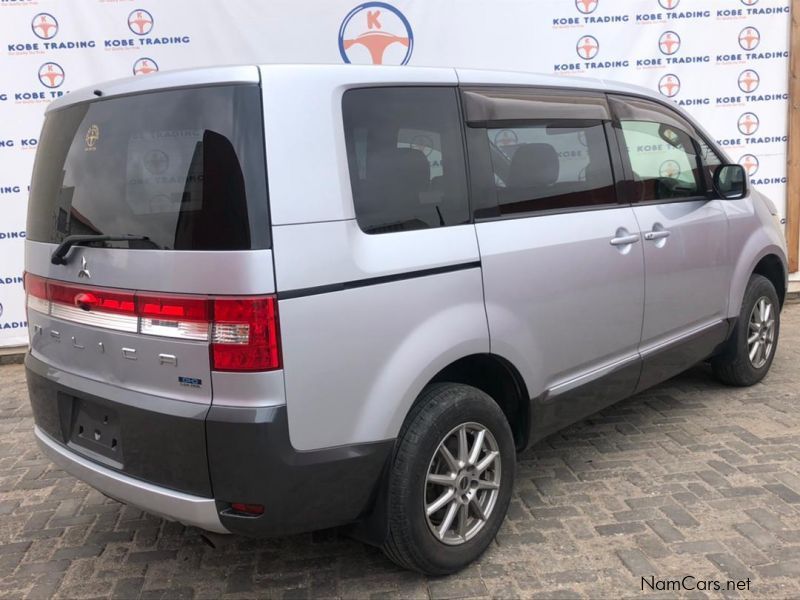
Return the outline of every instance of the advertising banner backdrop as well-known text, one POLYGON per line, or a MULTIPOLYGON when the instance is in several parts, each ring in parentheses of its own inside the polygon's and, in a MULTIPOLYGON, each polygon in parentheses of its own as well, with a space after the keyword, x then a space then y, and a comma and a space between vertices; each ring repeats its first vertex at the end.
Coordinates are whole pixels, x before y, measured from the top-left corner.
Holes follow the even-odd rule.
MULTIPOLYGON (((288 62, 453 66, 531 71, 612 79, 647 86, 687 108, 747 171, 754 185, 771 197, 784 215, 788 95, 789 1, 781 0, 397 0, 391 2, 330 0, 230 0, 224 3, 193 0, 0 0, 0 347, 28 343, 22 279, 26 203, 31 170, 45 108, 54 99, 77 88, 120 77, 145 76, 157 71, 216 64, 288 62)), ((680 168, 666 163, 664 169, 680 168)))

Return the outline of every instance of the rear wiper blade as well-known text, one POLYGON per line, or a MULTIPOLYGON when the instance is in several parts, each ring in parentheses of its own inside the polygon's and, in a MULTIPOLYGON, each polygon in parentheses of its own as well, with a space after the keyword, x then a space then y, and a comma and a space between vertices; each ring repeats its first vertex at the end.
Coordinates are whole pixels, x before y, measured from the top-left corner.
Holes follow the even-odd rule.
POLYGON ((150 241, 147 236, 128 234, 121 234, 119 235, 71 235, 66 237, 58 246, 51 255, 51 263, 55 265, 63 265, 68 263, 66 256, 72 246, 88 244, 97 242, 118 241, 134 240, 139 241, 150 241))

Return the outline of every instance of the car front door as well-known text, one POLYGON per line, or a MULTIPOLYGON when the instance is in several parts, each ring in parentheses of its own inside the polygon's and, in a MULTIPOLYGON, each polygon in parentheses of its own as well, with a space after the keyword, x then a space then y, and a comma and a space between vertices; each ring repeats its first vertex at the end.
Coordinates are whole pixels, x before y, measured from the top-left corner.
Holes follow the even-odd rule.
POLYGON ((477 234, 483 270, 484 290, 492 351, 518 366, 533 400, 531 439, 535 440, 633 392, 641 369, 638 353, 642 321, 644 285, 642 242, 632 207, 618 200, 615 175, 619 159, 607 104, 602 94, 508 88, 464 90, 464 99, 477 234))
POLYGON ((709 355, 727 334, 726 316, 731 268, 731 259, 727 239, 728 223, 722 200, 715 198, 700 156, 702 139, 691 124, 677 112, 658 103, 638 98, 611 95, 609 101, 615 116, 615 125, 628 181, 625 188, 643 235, 646 280, 643 329, 640 350, 643 366, 639 390, 678 373, 709 355))

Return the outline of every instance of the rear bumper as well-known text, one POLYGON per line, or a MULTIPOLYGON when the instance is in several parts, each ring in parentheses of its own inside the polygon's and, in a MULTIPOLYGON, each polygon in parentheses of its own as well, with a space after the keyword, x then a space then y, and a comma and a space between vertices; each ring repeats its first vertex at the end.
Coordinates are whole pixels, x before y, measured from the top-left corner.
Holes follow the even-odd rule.
POLYGON ((40 448, 51 461, 64 471, 85 482, 106 495, 118 500, 138 507, 149 513, 214 532, 229 533, 221 523, 214 499, 195 496, 171 490, 129 477, 81 457, 46 434, 36 425, 34 431, 40 448))
POLYGON ((29 354, 26 358, 29 391, 36 425, 35 434, 44 453, 60 468, 111 497, 168 519, 212 531, 257 536, 286 535, 354 523, 370 511, 395 441, 391 440, 310 451, 296 451, 290 442, 286 405, 247 408, 196 404, 159 398, 79 377, 50 366, 29 354), (118 462, 88 451, 74 443, 75 402, 85 399, 119 415, 122 453, 118 462), (264 513, 257 517, 238 514, 230 509, 233 502, 263 505, 264 513))

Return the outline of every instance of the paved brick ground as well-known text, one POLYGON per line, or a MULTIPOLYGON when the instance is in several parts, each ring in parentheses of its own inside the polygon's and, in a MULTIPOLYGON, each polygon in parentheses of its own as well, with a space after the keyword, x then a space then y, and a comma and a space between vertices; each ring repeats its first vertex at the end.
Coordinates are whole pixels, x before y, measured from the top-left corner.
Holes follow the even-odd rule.
POLYGON ((279 597, 636 597, 643 596, 641 575, 670 580, 688 575, 707 580, 750 579, 750 591, 742 596, 800 597, 800 389, 798 383, 800 352, 800 304, 785 310, 782 342, 770 376, 761 385, 741 390, 722 387, 709 378, 706 367, 699 367, 653 390, 623 402, 543 442, 522 457, 515 495, 502 533, 481 561, 455 577, 431 580, 394 568, 378 551, 328 532, 276 540, 257 541, 235 538, 216 550, 203 542, 198 531, 142 514, 108 499, 50 465, 34 446, 22 366, 0 366, 0 597, 122 597, 126 598, 279 597))

